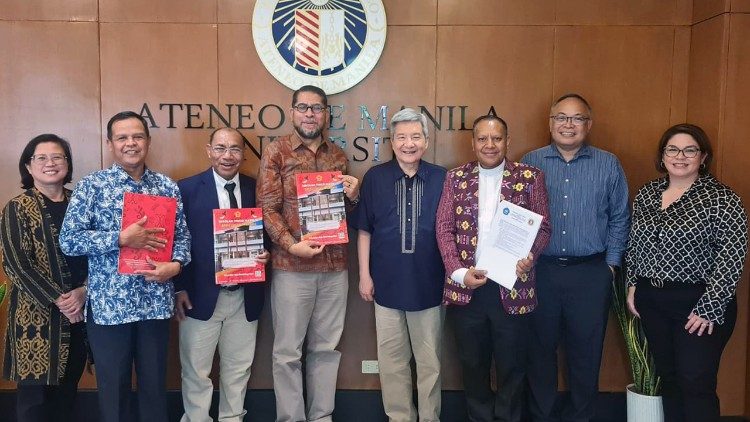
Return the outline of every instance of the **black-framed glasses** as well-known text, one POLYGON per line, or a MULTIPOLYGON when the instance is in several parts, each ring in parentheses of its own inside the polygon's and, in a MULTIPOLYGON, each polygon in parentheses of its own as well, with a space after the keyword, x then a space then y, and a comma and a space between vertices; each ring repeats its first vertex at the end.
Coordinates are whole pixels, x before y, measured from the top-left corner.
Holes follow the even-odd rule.
POLYGON ((326 108, 326 106, 319 104, 315 104, 309 105, 305 103, 299 103, 295 105, 292 108, 301 113, 306 113, 311 108, 314 114, 319 114, 323 112, 326 108))
POLYGON ((217 155, 220 156, 224 155, 227 151, 233 156, 238 156, 242 154, 243 149, 239 147, 229 147, 229 148, 222 146, 212 146, 211 149, 212 152, 217 155))
POLYGON ((49 155, 45 154, 35 154, 30 157, 30 161, 37 164, 42 165, 50 161, 54 164, 58 165, 66 162, 67 156, 60 154, 53 154, 49 155))
POLYGON ((580 126, 584 124, 591 119, 590 117, 584 116, 569 116, 562 114, 558 114, 549 117, 556 123, 559 124, 565 124, 569 122, 576 126, 580 126))
POLYGON ((689 146, 682 149, 672 146, 667 146, 663 151, 665 156, 672 158, 677 158, 681 152, 685 158, 694 158, 700 154, 701 150, 699 147, 689 146))

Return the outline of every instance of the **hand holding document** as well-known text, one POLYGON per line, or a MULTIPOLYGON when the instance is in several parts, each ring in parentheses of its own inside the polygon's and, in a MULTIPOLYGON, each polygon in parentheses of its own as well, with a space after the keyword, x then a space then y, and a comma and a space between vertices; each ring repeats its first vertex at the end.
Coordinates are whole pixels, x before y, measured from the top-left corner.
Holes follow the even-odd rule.
POLYGON ((497 206, 489 234, 489 238, 482 240, 483 249, 475 268, 487 270, 487 277, 508 289, 512 289, 517 279, 516 266, 518 261, 527 257, 532 247, 543 219, 540 215, 503 199, 497 206))

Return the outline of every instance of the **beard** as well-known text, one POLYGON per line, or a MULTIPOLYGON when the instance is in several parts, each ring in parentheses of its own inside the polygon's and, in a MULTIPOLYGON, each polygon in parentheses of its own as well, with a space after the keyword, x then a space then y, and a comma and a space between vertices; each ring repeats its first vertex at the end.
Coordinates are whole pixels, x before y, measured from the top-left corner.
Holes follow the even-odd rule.
POLYGON ((313 140, 318 139, 321 135, 323 130, 321 126, 317 128, 312 130, 305 130, 301 127, 295 124, 294 123, 294 128, 297 133, 301 138, 309 140, 313 140))

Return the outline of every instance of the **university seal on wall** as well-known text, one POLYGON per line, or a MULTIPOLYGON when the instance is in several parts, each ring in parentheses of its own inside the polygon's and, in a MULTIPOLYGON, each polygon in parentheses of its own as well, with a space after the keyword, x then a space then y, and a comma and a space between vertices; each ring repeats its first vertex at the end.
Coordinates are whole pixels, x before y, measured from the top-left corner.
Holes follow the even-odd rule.
POLYGON ((377 63, 385 44, 387 24, 384 7, 381 0, 257 0, 252 19, 252 32, 256 50, 264 66, 280 82, 293 90, 308 84, 318 86, 328 94, 335 94, 353 87, 367 76, 377 63))

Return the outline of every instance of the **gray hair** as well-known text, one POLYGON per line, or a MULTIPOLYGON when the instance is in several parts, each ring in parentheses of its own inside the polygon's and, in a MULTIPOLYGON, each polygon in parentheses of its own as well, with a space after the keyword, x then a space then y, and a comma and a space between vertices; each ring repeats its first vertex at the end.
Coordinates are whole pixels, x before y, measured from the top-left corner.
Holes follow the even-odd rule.
POLYGON ((410 108, 404 108, 393 115, 391 119, 390 128, 391 134, 394 134, 395 127, 398 123, 407 122, 419 122, 421 125, 423 134, 426 140, 429 137, 427 123, 427 119, 425 116, 414 109, 410 108))

